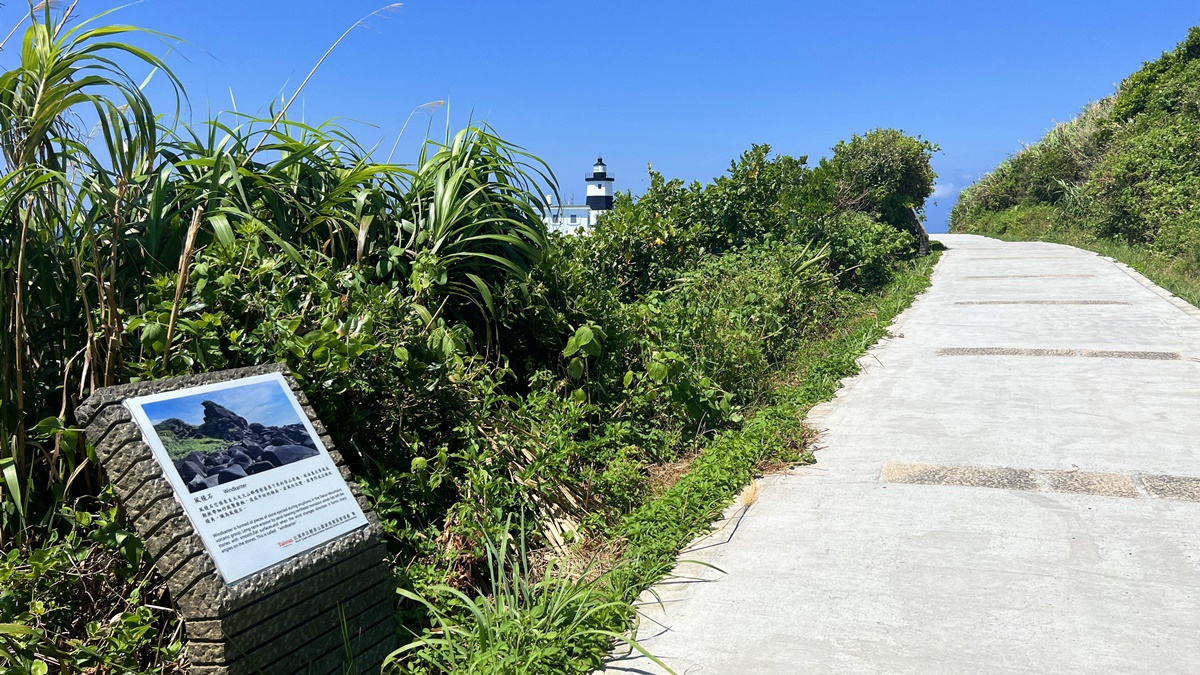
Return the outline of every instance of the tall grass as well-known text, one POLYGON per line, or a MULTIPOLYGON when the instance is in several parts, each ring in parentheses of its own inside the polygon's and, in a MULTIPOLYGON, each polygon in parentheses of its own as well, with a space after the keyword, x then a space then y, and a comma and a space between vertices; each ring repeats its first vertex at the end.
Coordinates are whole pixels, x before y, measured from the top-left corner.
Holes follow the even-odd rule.
POLYGON ((0 302, 9 338, 0 343, 0 455, 4 494, 0 516, 0 537, 14 536, 30 521, 45 518, 46 489, 65 489, 85 458, 80 445, 64 443, 64 435, 44 433, 55 425, 29 423, 45 415, 63 417, 79 393, 116 382, 122 357, 123 313, 144 282, 148 251, 141 244, 143 225, 130 212, 155 185, 145 179, 155 172, 160 131, 147 97, 118 61, 124 57, 172 76, 158 57, 114 39, 137 30, 122 26, 95 26, 93 19, 68 28, 71 9, 56 18, 46 2, 40 16, 35 10, 22 38, 18 65, 0 75, 0 147, 4 174, 0 186, 0 302), (79 123, 90 115, 96 122, 93 139, 79 123))
POLYGON ((74 5, 55 13, 48 4, 30 14, 16 63, 0 77, 0 149, 3 159, 0 199, 0 305, 9 337, 0 346, 0 544, 53 517, 56 505, 70 493, 93 491, 98 481, 78 433, 69 433, 72 409, 92 391, 129 377, 129 363, 157 358, 163 372, 189 368, 188 356, 172 349, 196 254, 207 246, 237 247, 244 229, 261 231, 301 269, 310 264, 369 270, 381 281, 408 292, 430 323, 447 303, 462 302, 477 308, 482 326, 490 325, 494 286, 523 275, 538 262, 547 236, 540 222, 541 196, 554 177, 542 162, 482 127, 471 127, 439 143, 427 143, 414 167, 375 162, 344 129, 332 124, 310 125, 287 117, 285 108, 263 119, 229 113, 192 129, 157 114, 132 72, 140 68, 169 79, 179 101, 184 89, 161 58, 121 40, 143 30, 74 19, 74 5), (174 300, 159 322, 139 322, 137 341, 131 340, 128 318, 144 314, 148 288, 164 275, 174 275, 174 300), (128 353, 135 341, 143 351, 128 353))
POLYGON ((625 626, 634 610, 621 596, 621 589, 613 587, 609 572, 594 572, 590 565, 578 575, 568 575, 553 564, 537 578, 530 566, 525 540, 514 541, 508 526, 500 541, 486 541, 486 587, 475 597, 445 584, 428 588, 429 598, 401 588, 398 592, 405 598, 426 608, 435 626, 392 653, 384 663, 384 672, 413 673, 459 673, 465 675, 550 675, 558 673, 587 672, 600 666, 609 646, 621 642, 673 674, 669 668, 634 640, 614 631, 612 627, 625 626))

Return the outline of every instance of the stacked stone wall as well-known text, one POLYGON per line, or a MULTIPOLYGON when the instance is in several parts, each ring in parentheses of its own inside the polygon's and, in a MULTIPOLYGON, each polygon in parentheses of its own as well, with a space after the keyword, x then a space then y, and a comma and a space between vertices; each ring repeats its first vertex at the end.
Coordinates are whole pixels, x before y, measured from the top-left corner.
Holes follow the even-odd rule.
POLYGON ((194 674, 222 675, 302 673, 340 675, 350 650, 358 673, 377 672, 384 658, 396 647, 394 592, 390 585, 379 523, 317 416, 285 366, 276 364, 98 389, 75 412, 133 526, 142 535, 185 626, 189 662, 194 674), (127 408, 124 399, 275 372, 282 373, 368 519, 368 525, 230 585, 224 581, 127 408))

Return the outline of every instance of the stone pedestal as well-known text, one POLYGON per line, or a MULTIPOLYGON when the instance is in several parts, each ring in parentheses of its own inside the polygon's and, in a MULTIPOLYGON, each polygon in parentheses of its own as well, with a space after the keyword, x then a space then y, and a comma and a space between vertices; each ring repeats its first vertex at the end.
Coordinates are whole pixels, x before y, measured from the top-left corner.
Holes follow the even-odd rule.
POLYGON ((220 675, 295 673, 340 675, 352 657, 358 674, 377 673, 385 656, 396 647, 395 604, 378 523, 311 407, 283 365, 270 365, 98 389, 76 412, 116 493, 166 583, 186 629, 187 650, 193 673, 220 675), (124 399, 269 373, 282 373, 365 515, 369 524, 229 585, 223 579, 126 405, 124 399))

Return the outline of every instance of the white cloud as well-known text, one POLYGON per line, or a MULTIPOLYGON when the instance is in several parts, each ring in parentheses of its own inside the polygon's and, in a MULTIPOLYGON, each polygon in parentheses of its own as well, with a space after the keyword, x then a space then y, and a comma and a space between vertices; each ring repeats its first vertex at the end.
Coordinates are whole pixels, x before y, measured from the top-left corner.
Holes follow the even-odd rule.
POLYGON ((935 198, 941 198, 955 195, 959 192, 959 188, 954 183, 939 183, 934 185, 932 196, 935 198))

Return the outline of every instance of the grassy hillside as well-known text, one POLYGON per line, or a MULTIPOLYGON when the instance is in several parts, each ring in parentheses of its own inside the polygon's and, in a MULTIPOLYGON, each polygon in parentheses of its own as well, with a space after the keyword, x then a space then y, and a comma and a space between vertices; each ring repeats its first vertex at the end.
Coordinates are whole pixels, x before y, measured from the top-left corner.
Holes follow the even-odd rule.
POLYGON ((170 431, 166 430, 159 430, 158 435, 169 457, 173 460, 178 460, 194 452, 200 452, 206 454, 214 454, 230 446, 233 442, 221 439, 202 437, 188 437, 180 438, 170 431))
POLYGON ((1058 241, 1096 250, 1126 262, 1195 304, 1200 300, 1200 27, 1194 27, 1183 42, 1125 79, 1112 96, 1087 105, 1075 119, 1052 128, 1040 142, 1020 150, 961 195, 951 214, 951 230, 1013 239, 1058 241))

